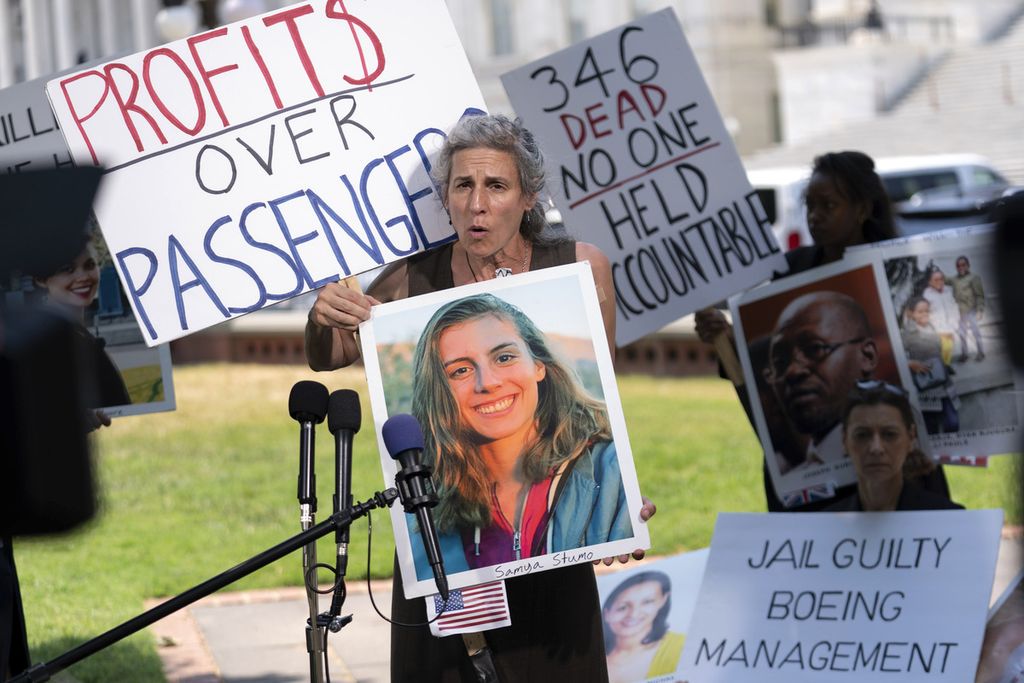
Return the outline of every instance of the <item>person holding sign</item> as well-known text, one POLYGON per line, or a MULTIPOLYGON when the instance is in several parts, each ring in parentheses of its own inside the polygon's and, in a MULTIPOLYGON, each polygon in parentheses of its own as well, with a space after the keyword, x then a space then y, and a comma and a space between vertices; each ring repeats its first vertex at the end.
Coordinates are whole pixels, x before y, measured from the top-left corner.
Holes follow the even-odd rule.
MULTIPOLYGON (((484 280, 585 260, 590 261, 597 286, 606 336, 614 356, 615 308, 609 261, 602 252, 591 244, 551 239, 543 234, 546 223, 539 197, 545 185, 544 158, 531 133, 518 122, 501 116, 463 117, 450 132, 432 172, 458 239, 438 249, 409 258, 385 270, 365 295, 335 282, 322 287, 310 312, 306 330, 306 356, 313 370, 327 370, 349 365, 359 357, 360 350, 354 334, 359 324, 369 318, 371 305, 484 280)), ((513 626, 488 632, 486 639, 500 673, 526 680, 605 680, 608 671, 601 645, 600 610, 593 570, 586 565, 576 565, 505 581, 513 626)), ((434 639, 426 626, 392 629, 392 681, 447 681, 476 680, 468 655, 458 639, 434 639)), ((396 559, 392 615, 397 622, 425 623, 424 601, 403 598, 396 559)), ((646 500, 640 518, 647 519, 656 512, 653 504, 646 500)))
MULTIPOLYGON (((412 412, 424 427, 426 458, 434 467, 440 502, 434 513, 448 572, 458 572, 631 537, 633 533, 606 408, 581 386, 573 370, 553 354, 544 335, 520 309, 491 294, 481 294, 452 301, 437 310, 423 331, 413 357, 412 412)), ((428 577, 431 572, 421 545, 413 543, 417 569, 428 577)))
POLYGON ((606 599, 602 612, 604 623, 605 645, 609 666, 609 680, 613 683, 631 683, 670 674, 676 671, 685 641, 685 634, 669 631, 667 620, 671 606, 671 581, 668 575, 659 571, 643 571, 621 582, 606 599))
POLYGON ((909 480, 925 477, 936 466, 917 447, 917 431, 907 393, 898 387, 877 381, 859 383, 848 399, 843 420, 843 444, 853 462, 857 477, 857 491, 825 508, 830 511, 870 511, 964 509, 960 505, 943 496, 923 488, 909 480))
MULTIPOLYGON (((814 244, 789 251, 785 254, 789 268, 786 274, 776 274, 777 278, 800 273, 841 259, 847 247, 890 239, 897 237, 890 200, 874 168, 874 160, 860 151, 842 151, 823 154, 815 158, 805 195, 807 220, 814 244)), ((709 308, 698 312, 695 317, 697 335, 703 342, 712 343, 721 333, 733 340, 732 328, 720 310, 709 308)), ((773 486, 765 463, 764 484, 768 511, 809 511, 821 509, 830 503, 828 499, 812 502, 793 508, 785 508, 773 486)), ((934 485, 948 496, 948 488, 940 467, 935 476, 934 485)), ((749 419, 753 422, 745 391, 740 391, 740 399, 749 419)), ((852 486, 837 490, 838 497, 852 492, 852 486)))

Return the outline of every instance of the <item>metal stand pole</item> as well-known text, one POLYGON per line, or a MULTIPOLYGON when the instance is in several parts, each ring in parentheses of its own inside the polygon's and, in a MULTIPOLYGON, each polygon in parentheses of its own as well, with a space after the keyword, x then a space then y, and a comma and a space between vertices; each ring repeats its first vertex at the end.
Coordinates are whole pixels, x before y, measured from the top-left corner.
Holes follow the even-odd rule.
MULTIPOLYGON (((319 587, 315 567, 317 563, 316 540, 304 545, 302 551, 302 562, 303 574, 309 612, 309 617, 306 628, 306 643, 310 666, 310 683, 325 683, 323 662, 324 650, 324 637, 323 630, 318 623, 319 610, 318 601, 318 595, 314 589, 319 587)), ((301 507, 301 526, 303 531, 307 531, 314 526, 315 516, 310 505, 304 503, 301 507)))
POLYGON ((81 645, 66 652, 47 662, 38 664, 12 679, 8 683, 42 683, 66 668, 214 592, 256 571, 341 527, 348 527, 352 521, 361 517, 374 508, 389 507, 398 496, 397 491, 392 488, 375 494, 373 498, 332 515, 325 521, 273 547, 125 622, 81 645))

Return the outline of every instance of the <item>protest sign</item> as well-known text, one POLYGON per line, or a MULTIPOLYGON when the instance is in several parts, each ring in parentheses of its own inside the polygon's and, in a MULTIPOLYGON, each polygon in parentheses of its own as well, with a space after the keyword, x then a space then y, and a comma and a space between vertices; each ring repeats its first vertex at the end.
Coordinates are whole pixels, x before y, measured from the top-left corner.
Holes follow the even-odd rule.
POLYGON ((22 83, 0 90, 0 170, 6 173, 68 167, 74 165, 60 132, 55 118, 46 98, 45 89, 46 78, 22 83))
POLYGON ((626 683, 663 683, 680 680, 678 674, 682 664, 682 652, 707 560, 709 550, 703 549, 633 566, 627 569, 597 576, 597 581, 602 609, 604 637, 610 680, 626 683))
POLYGON ((901 681, 962 683, 974 679, 998 551, 1002 512, 998 510, 870 513, 810 513, 798 515, 721 514, 718 518, 703 582, 684 649, 684 678, 705 683, 833 682, 896 679, 901 681))
POLYGON ((444 140, 444 132, 466 111, 483 109, 482 98, 442 0, 399 0, 348 7, 340 0, 318 0, 294 5, 51 81, 46 87, 58 121, 78 164, 103 164, 108 175, 95 210, 149 344, 167 341, 411 254, 454 238, 428 175, 431 155, 444 140))
POLYGON ((502 76, 502 80, 513 106, 540 142, 548 159, 552 197, 569 231, 579 239, 597 244, 611 260, 618 314, 617 345, 625 345, 685 315, 768 279, 775 270, 785 270, 785 262, 765 211, 747 179, 743 166, 673 11, 666 9, 575 45, 502 76))
POLYGON ((856 474, 842 444, 841 418, 846 399, 858 381, 876 380, 905 389, 912 383, 905 365, 898 362, 898 332, 891 322, 891 302, 882 294, 885 284, 880 268, 871 264, 854 265, 841 262, 787 277, 730 300, 738 354, 741 360, 757 431, 765 451, 768 468, 777 494, 787 507, 832 496, 836 488, 856 481, 856 474))
POLYGON ((846 258, 851 263, 876 263, 885 270, 884 294, 891 302, 895 316, 893 323, 899 331, 900 360, 908 365, 912 382, 913 401, 921 410, 933 455, 943 462, 959 464, 986 464, 988 456, 1018 451, 1021 437, 1022 410, 1020 377, 1014 371, 1008 352, 994 264, 994 230, 977 227, 937 232, 887 243, 885 249, 859 249, 846 258))
MULTIPOLYGON (((93 224, 89 257, 93 266, 80 273, 77 280, 65 282, 64 298, 71 301, 70 308, 62 308, 62 316, 69 312, 83 326, 78 330, 88 349, 96 348, 94 356, 107 390, 100 390, 94 404, 111 417, 175 409, 170 352, 167 347, 147 349, 141 331, 122 290, 103 237, 93 224), (78 294, 70 294, 69 287, 78 286, 78 294)), ((74 165, 46 97, 45 89, 46 79, 37 79, 0 90, 0 173, 25 173, 56 168, 68 168, 74 165)), ((24 273, 0 285, 0 290, 8 303, 25 302, 59 308, 61 296, 58 273, 24 273)), ((84 225, 68 225, 68 229, 83 232, 84 225)), ((19 227, 5 222, 5 230, 15 230, 19 227)), ((41 196, 50 191, 42 187, 41 196)))
MULTIPOLYGON (((389 416, 411 412, 421 424, 440 499, 434 513, 450 587, 456 588, 578 564, 649 547, 647 524, 640 519, 641 498, 591 269, 587 263, 577 263, 467 285, 373 307, 370 319, 360 326, 360 337, 385 482, 390 486, 397 470, 380 433, 389 416), (509 480, 510 473, 496 465, 513 457, 529 484, 509 480)), ((410 598, 436 592, 414 517, 395 506, 391 512, 405 595, 410 598)))

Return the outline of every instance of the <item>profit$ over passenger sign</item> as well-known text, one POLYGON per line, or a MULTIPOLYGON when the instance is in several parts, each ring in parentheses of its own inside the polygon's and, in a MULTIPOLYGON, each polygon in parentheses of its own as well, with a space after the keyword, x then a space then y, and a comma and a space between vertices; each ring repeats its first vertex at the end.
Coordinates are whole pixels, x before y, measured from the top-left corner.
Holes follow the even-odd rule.
POLYGON ((429 176, 430 160, 448 129, 467 110, 482 110, 484 102, 442 0, 392 0, 384 4, 319 0, 294 5, 53 80, 47 86, 48 97, 78 165, 102 165, 107 171, 95 212, 149 345, 168 341, 321 286, 340 277, 362 272, 454 238, 429 176))

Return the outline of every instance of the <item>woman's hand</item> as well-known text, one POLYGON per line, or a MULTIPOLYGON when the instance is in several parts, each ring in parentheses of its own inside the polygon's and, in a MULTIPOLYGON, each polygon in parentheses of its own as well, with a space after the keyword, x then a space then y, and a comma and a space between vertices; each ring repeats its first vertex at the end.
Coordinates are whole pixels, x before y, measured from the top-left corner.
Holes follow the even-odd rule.
POLYGON ((908 360, 908 368, 914 373, 922 374, 928 371, 928 366, 924 363, 914 360, 908 360))
POLYGON ((111 419, 104 411, 97 409, 85 411, 86 432, 92 432, 104 426, 111 426, 111 419))
POLYGON ((723 332, 727 333, 731 339, 733 335, 732 327, 722 312, 715 308, 710 307, 697 311, 694 316, 695 324, 695 330, 700 340, 711 345, 717 337, 723 332))
POLYGON ((350 288, 338 281, 329 283, 320 289, 308 318, 313 324, 323 328, 335 328, 355 333, 360 323, 370 318, 370 307, 381 303, 372 297, 350 288))
MULTIPOLYGON (((630 554, 622 555, 615 557, 610 557, 595 561, 594 564, 597 565, 603 562, 605 566, 611 566, 617 558, 620 563, 627 563, 631 557, 639 561, 645 557, 645 550, 641 549, 637 549, 630 554)), ((645 496, 641 496, 643 503, 640 512, 640 519, 645 522, 655 515, 657 509, 655 504, 645 496)))

